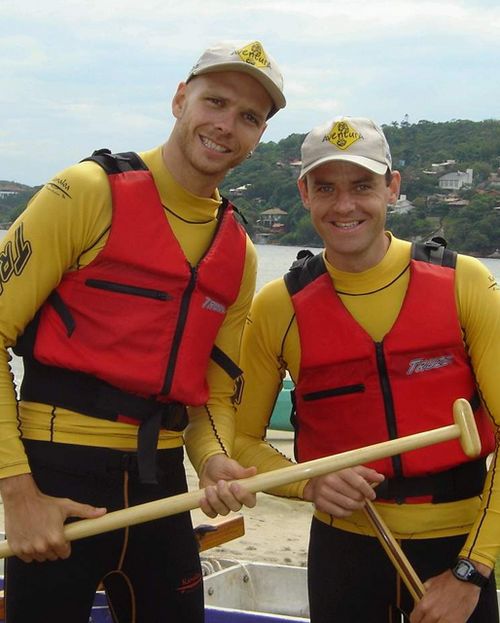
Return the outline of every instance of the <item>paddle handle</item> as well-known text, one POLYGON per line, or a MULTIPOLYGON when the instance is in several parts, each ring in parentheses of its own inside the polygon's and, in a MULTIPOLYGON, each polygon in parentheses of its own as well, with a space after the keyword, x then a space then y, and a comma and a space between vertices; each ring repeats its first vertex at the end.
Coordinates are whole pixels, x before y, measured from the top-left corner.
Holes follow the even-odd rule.
MULTIPOLYGON (((466 400, 460 407, 460 417, 456 418, 455 424, 387 441, 342 453, 292 465, 237 481, 248 490, 254 493, 358 465, 460 437, 465 452, 478 450, 477 443, 470 439, 475 435, 479 441, 472 411, 466 400)), ((64 533, 67 540, 72 541, 191 510, 199 507, 204 494, 204 488, 108 513, 95 519, 85 519, 65 525, 64 533)), ((3 541, 0 545, 0 559, 13 555, 7 541, 3 541)))

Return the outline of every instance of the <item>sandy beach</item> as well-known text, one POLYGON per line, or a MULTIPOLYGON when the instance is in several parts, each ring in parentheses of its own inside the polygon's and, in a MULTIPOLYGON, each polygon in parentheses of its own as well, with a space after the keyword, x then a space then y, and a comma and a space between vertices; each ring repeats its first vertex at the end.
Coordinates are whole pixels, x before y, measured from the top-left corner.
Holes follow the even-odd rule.
MULTIPOLYGON (((309 503, 284 499, 260 493, 257 497, 257 506, 252 509, 244 508, 241 512, 244 518, 245 532, 243 536, 228 542, 224 545, 207 550, 203 553, 204 557, 266 562, 298 566, 306 566, 309 525, 312 511, 309 503)), ((273 444, 289 457, 292 453, 291 433, 282 432, 272 432, 273 444)), ((198 489, 198 477, 186 458, 186 468, 190 490, 198 489)), ((192 515, 194 526, 213 522, 199 510, 193 510, 192 515)), ((4 529, 3 507, 0 503, 0 532, 4 529)))

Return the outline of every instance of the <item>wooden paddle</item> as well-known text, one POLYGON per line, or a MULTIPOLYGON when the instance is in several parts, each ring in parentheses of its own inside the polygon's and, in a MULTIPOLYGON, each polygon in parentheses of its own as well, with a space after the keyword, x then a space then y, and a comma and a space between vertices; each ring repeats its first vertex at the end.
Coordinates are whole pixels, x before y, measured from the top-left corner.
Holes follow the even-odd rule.
MULTIPOLYGON (((471 410, 463 409, 455 415, 454 424, 334 455, 325 457, 260 474, 237 481, 249 491, 257 492, 361 464, 453 439, 459 439, 465 452, 470 456, 477 455, 480 444, 474 418, 470 418, 471 410)), ((199 507, 205 491, 201 489, 111 512, 98 518, 82 520, 65 525, 64 536, 71 541, 191 510, 199 507)), ((0 544, 0 559, 13 555, 8 543, 5 541, 0 544)))

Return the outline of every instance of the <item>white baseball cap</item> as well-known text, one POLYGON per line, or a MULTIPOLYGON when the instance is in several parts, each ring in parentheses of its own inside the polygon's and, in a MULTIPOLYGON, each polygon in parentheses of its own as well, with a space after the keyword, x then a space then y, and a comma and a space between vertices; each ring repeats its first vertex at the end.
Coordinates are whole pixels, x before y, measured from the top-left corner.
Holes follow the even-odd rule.
POLYGON ((249 74, 254 78, 265 88, 272 100, 274 105, 269 115, 269 118, 286 105, 286 101, 283 91, 283 78, 280 70, 276 62, 265 50, 259 41, 250 42, 221 42, 205 50, 191 70, 185 82, 196 76, 219 71, 239 71, 249 74))
POLYGON ((381 175, 392 168, 392 160, 388 143, 382 130, 377 124, 368 118, 340 116, 311 130, 304 140, 301 148, 302 164, 299 179, 315 168, 327 162, 334 161, 345 161, 354 163, 375 173, 381 175))

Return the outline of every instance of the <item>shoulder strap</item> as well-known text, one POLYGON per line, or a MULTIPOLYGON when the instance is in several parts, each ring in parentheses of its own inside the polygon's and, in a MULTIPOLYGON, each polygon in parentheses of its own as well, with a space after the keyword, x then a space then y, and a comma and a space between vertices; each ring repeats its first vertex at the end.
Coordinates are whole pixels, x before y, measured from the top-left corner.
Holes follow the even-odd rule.
POLYGON ((284 282, 291 297, 307 285, 326 272, 326 267, 323 258, 322 253, 315 255, 311 252, 307 250, 302 250, 297 254, 297 258, 293 263, 288 272, 284 276, 284 282))
POLYGON ((148 168, 141 158, 134 152, 125 152, 113 154, 109 149, 100 149, 94 151, 91 156, 85 158, 80 162, 88 161, 92 161, 97 163, 105 170, 108 175, 120 173, 135 170, 148 170, 148 168))
POLYGON ((457 253, 446 248, 447 244, 446 240, 441 237, 435 237, 423 243, 413 243, 411 255, 412 259, 420 261, 424 261, 433 264, 451 268, 455 268, 456 264, 456 259, 457 253))
POLYGON ((226 204, 226 207, 230 207, 232 210, 234 214, 236 214, 244 225, 248 225, 248 221, 245 216, 243 212, 233 203, 221 195, 222 201, 222 205, 226 204))

